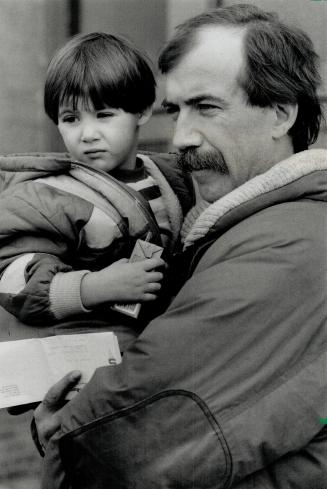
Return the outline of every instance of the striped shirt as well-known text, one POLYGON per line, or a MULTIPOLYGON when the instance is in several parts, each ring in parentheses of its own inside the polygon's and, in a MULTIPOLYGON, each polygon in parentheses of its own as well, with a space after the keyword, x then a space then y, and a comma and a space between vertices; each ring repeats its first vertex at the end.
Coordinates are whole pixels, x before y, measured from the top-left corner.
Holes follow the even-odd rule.
POLYGON ((142 160, 137 157, 136 164, 136 168, 132 170, 122 169, 118 168, 110 172, 112 176, 140 193, 146 201, 147 200, 152 210, 160 230, 161 238, 164 246, 167 246, 172 238, 172 232, 168 216, 159 187, 152 176, 147 171, 142 160))

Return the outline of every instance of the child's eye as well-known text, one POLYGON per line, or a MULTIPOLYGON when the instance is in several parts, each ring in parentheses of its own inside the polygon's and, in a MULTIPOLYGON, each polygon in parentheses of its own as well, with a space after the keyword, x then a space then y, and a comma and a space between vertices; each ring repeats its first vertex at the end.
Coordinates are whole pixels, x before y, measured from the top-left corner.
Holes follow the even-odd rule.
POLYGON ((76 122, 78 118, 77 117, 76 115, 71 114, 67 115, 69 114, 65 115, 60 118, 63 123, 72 123, 76 122))
POLYGON ((103 119, 104 118, 109 118, 114 116, 114 113, 111 111, 105 111, 101 112, 98 112, 97 114, 97 118, 103 119))

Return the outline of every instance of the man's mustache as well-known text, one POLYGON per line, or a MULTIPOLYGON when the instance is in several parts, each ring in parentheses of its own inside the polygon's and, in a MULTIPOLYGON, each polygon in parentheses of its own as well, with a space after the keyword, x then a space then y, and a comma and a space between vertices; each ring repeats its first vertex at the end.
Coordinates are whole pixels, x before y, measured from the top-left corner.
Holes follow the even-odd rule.
POLYGON ((228 175, 229 171, 227 165, 223 156, 220 151, 212 151, 199 154, 196 149, 188 149, 180 151, 177 160, 178 167, 185 172, 190 173, 194 171, 203 170, 212 170, 223 175, 228 175))

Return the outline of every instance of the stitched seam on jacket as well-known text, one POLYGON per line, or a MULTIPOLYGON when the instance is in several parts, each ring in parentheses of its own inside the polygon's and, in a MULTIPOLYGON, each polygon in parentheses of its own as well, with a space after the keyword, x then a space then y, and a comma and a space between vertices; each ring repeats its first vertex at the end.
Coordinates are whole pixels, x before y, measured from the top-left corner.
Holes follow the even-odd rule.
POLYGON ((181 396, 187 397, 193 400, 202 411, 218 439, 224 454, 225 462, 225 478, 224 487, 228 489, 232 471, 232 460, 230 451, 222 429, 216 418, 214 417, 206 403, 198 396, 192 392, 179 389, 170 389, 159 393, 137 402, 131 406, 129 406, 113 413, 107 414, 87 423, 80 427, 68 433, 64 433, 62 438, 73 438, 102 424, 103 422, 108 423, 118 418, 124 417, 131 413, 139 410, 146 406, 166 397, 181 396))

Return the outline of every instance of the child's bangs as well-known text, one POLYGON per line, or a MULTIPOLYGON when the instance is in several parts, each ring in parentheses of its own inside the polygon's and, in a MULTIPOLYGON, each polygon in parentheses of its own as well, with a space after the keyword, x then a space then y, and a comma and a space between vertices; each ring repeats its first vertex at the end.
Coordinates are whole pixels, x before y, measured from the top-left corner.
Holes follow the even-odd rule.
POLYGON ((124 108, 123 94, 125 91, 121 85, 114 80, 109 70, 100 69, 88 69, 84 66, 84 70, 72 69, 67 74, 65 85, 60 97, 59 105, 64 105, 72 107, 75 111, 78 107, 82 107, 87 110, 100 110, 107 107, 120 108, 124 108))

